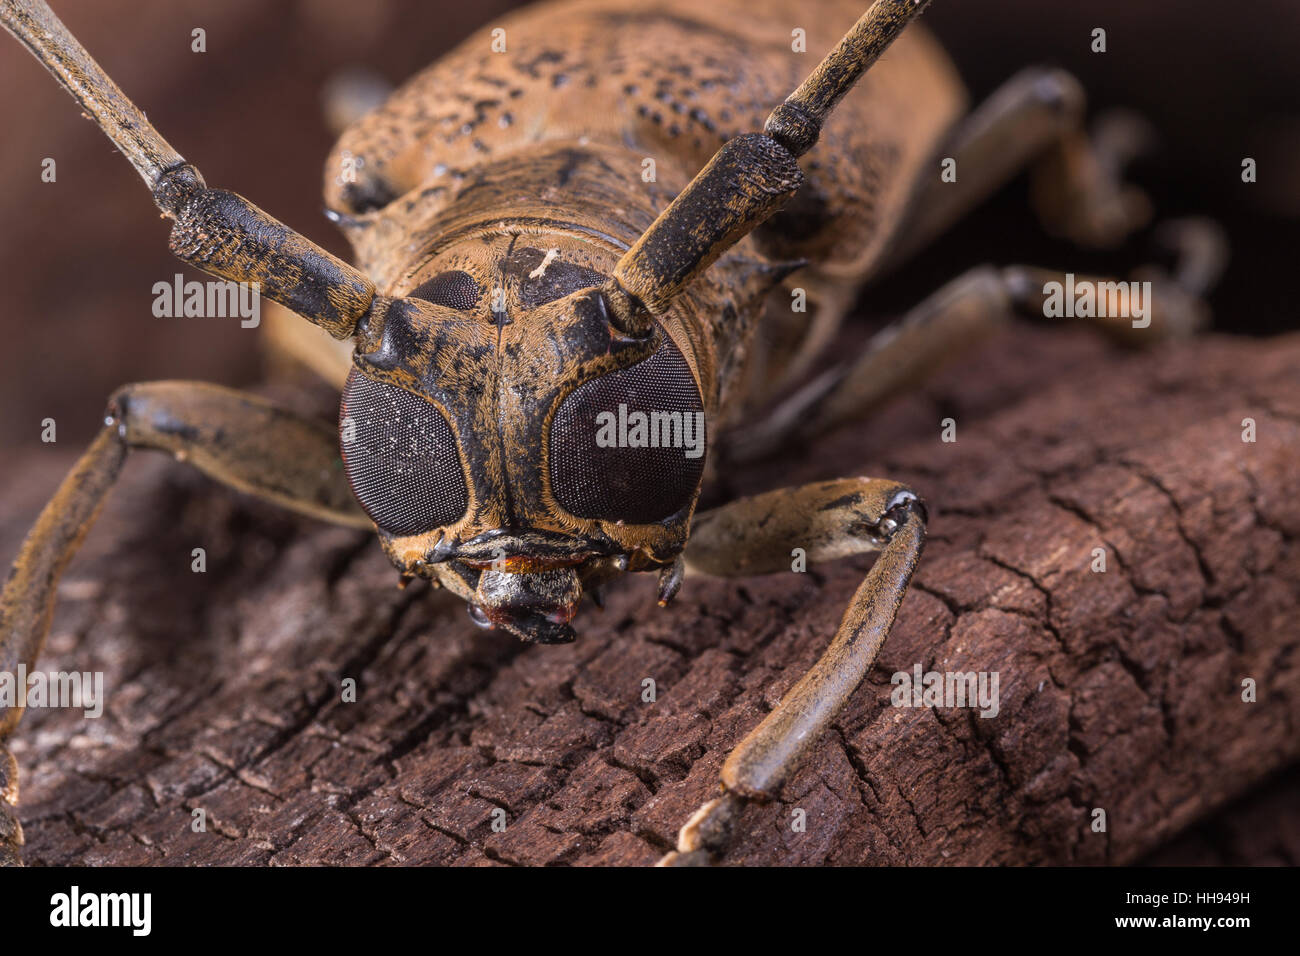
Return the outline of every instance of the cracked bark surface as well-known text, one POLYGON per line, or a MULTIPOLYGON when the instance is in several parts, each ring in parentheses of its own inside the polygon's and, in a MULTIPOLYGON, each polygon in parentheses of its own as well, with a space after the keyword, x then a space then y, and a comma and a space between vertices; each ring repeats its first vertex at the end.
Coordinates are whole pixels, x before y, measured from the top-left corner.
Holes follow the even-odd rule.
MULTIPOLYGON (((779 801, 746 809, 728 863, 1063 864, 1136 862, 1300 759, 1300 629, 1300 334, 1266 341, 1212 337, 1147 353, 1121 352, 1084 333, 1018 328, 871 419, 780 461, 730 477, 736 493, 861 473, 909 481, 931 505, 931 535, 918 577, 872 675, 779 801), (1000 713, 890 707, 890 673, 922 669, 1000 672, 1000 713), (939 442, 939 419, 957 419, 957 443, 939 442), (1258 682, 1258 703, 1241 702, 1244 677, 1258 682), (1244 417, 1256 419, 1258 442, 1241 442, 1244 417), (1107 549, 1107 572, 1089 571, 1096 547, 1107 549), (1107 810, 1107 833, 1089 830, 1096 807, 1107 810), (791 832, 793 809, 806 810, 807 832, 791 832)), ((653 862, 713 788, 722 758, 818 656, 872 558, 866 556, 793 573, 733 581, 690 577, 673 607, 656 609, 651 575, 612 590, 605 611, 584 608, 575 645, 533 648, 472 626, 460 604, 418 583, 402 592, 372 537, 296 519, 222 489, 160 456, 137 454, 64 582, 42 670, 103 670, 109 699, 98 721, 64 710, 30 710, 16 736, 28 864, 637 864, 653 862), (207 573, 190 573, 191 548, 207 549, 207 573), (359 683, 356 703, 339 700, 345 677, 359 683), (207 832, 191 831, 193 809, 206 811, 207 832), (645 677, 656 680, 657 701, 641 702, 645 677), (492 830, 496 810, 505 810, 505 832, 492 830)), ((76 451, 59 445, 11 459, 1 478, 6 505, 0 535, 6 561, 76 451)), ((1194 840, 1169 859, 1195 858, 1194 840)))

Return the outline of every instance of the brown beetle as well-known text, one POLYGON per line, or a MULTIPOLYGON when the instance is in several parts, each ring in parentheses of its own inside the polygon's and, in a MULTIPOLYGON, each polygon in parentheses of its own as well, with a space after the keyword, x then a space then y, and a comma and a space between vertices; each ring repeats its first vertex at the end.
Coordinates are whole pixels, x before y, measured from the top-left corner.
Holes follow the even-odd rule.
MULTIPOLYGON (((1085 137, 1079 86, 1059 71, 1027 70, 967 117, 961 82, 938 44, 912 21, 926 0, 881 0, 859 18, 858 0, 665 1, 644 10, 620 0, 560 0, 517 13, 428 68, 344 133, 326 167, 327 205, 358 253, 355 269, 321 250, 237 195, 211 188, 157 133, 40 0, 0 0, 0 21, 46 65, 132 162, 172 225, 171 250, 181 259, 221 278, 245 283, 350 346, 343 348, 304 324, 274 324, 276 342, 342 386, 339 432, 228 388, 177 381, 126 386, 112 397, 103 429, 37 520, 0 599, 0 670, 33 665, 48 629, 57 580, 133 446, 169 450, 221 482, 324 520, 373 529, 403 578, 428 577, 465 599, 475 621, 541 643, 570 641, 580 598, 626 571, 658 571, 661 604, 672 599, 686 570, 737 576, 785 569, 796 546, 814 561, 880 550, 824 656, 726 760, 719 793, 684 826, 671 863, 704 862, 726 851, 729 822, 743 802, 773 794, 868 674, 921 554, 926 511, 915 493, 897 482, 858 477, 761 494, 697 514, 708 437, 715 469, 774 451, 863 414, 1017 312, 1043 317, 1043 288, 1055 275, 1027 268, 973 270, 937 292, 855 358, 790 393, 764 421, 748 424, 743 410, 806 374, 864 283, 915 251, 1031 160, 1041 160, 1036 193, 1046 224, 1085 244, 1111 244, 1146 221, 1146 202, 1117 178, 1133 136, 1085 137), (786 99, 805 68, 791 36, 812 25, 827 56, 786 99), (788 307, 794 272, 814 308, 809 317, 788 307)), ((1177 276, 1154 273, 1154 317, 1135 329, 1123 307, 1096 324, 1139 341, 1193 331, 1206 320, 1199 295, 1216 275, 1221 253, 1213 233, 1187 224, 1173 233, 1186 253, 1177 276)), ((0 747, 0 859, 18 861, 16 767, 0 747)), ((0 741, 14 732, 22 704, 0 710, 0 741)))

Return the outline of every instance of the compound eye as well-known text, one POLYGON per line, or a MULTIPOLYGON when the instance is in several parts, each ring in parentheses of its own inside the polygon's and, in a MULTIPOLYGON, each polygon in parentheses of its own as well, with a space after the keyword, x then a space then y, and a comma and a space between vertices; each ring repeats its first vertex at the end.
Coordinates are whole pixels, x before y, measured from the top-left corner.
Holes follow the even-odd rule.
POLYGON ((474 278, 464 271, 454 270, 441 273, 422 283, 409 293, 407 297, 421 299, 434 304, 462 311, 470 311, 477 305, 480 295, 479 287, 474 278))
POLYGON ((549 465, 552 491, 559 505, 576 517, 643 525, 671 517, 692 502, 704 472, 705 432, 702 399, 687 362, 673 343, 666 338, 663 345, 643 362, 584 383, 564 398, 555 414, 550 431, 549 465))
POLYGON ((397 536, 414 534, 451 524, 463 517, 468 507, 468 493, 454 433, 445 415, 432 403, 398 387, 370 380, 353 367, 346 382, 340 407, 340 446, 347 476, 359 503, 380 529, 397 536))

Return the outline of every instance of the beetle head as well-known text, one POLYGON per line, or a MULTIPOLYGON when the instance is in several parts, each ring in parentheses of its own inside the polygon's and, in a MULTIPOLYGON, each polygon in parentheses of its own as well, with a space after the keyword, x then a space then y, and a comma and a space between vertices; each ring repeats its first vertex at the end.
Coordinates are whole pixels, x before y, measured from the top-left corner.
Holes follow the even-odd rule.
POLYGON ((471 616, 483 626, 502 626, 526 640, 561 643, 574 637, 570 623, 582 595, 624 571, 662 569, 672 579, 703 478, 705 442, 703 400, 685 338, 671 320, 653 323, 644 336, 629 337, 612 326, 599 272, 530 247, 515 252, 512 240, 499 256, 449 269, 436 260, 359 345, 340 408, 341 449, 353 491, 378 528, 386 552, 404 575, 434 577, 470 603, 471 616))

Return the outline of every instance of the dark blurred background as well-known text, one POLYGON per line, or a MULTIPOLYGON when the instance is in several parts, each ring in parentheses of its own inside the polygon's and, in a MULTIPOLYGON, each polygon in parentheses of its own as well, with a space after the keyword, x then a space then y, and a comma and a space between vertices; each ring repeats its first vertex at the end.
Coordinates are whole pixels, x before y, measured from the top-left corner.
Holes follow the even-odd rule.
MULTIPOLYGON (((1233 262, 1213 301, 1221 330, 1262 335, 1300 327, 1289 284, 1300 242, 1300 4, 1293 0, 1178 0, 1059 2, 1036 0, 936 0, 925 21, 946 41, 978 100, 1025 64, 1061 64, 1085 81, 1094 108, 1126 106, 1146 114, 1163 137, 1160 152, 1135 167, 1133 177, 1152 194, 1161 217, 1203 212, 1222 222, 1232 243, 1233 262), (1259 183, 1242 184, 1239 164, 1246 155, 1258 159, 1259 183), (1108 53, 1090 53, 1091 29, 1107 29, 1108 53)), ((262 366, 259 334, 221 320, 156 320, 151 314, 152 284, 184 269, 166 253, 167 231, 136 174, 30 56, 6 35, 0 47, 0 316, 6 335, 0 358, 0 447, 38 443, 41 418, 55 417, 61 446, 75 445, 91 436, 109 391, 126 382, 159 378, 200 378, 238 386, 258 380, 262 366), (57 183, 40 182, 41 160, 57 159, 57 183)), ((239 191, 327 248, 347 256, 347 246, 321 214, 321 167, 332 140, 321 117, 320 92, 327 78, 346 67, 366 66, 397 83, 514 4, 497 0, 465 4, 425 0, 116 0, 85 4, 55 1, 56 11, 179 151, 201 167, 209 183, 239 191), (207 30, 207 53, 190 52, 190 30, 207 30)), ((1150 256, 1140 240, 1118 253, 1092 257, 1044 238, 1026 207, 1026 188, 1019 182, 872 294, 871 312, 897 312, 972 264, 988 260, 1124 272, 1150 256)))

